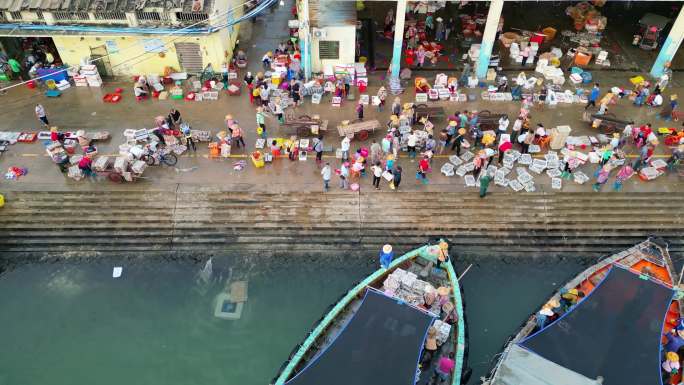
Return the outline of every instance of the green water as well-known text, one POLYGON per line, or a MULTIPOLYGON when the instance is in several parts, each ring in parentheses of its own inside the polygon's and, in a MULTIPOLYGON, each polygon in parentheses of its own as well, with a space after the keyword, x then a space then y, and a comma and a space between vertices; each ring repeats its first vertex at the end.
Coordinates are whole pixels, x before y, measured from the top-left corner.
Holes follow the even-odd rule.
MULTIPOLYGON (((0 385, 110 385, 201 385, 220 384, 267 385, 290 352, 330 304, 346 290, 376 267, 373 260, 288 259, 268 262, 214 258, 214 277, 227 277, 232 266, 234 277, 249 280, 249 299, 239 322, 213 318, 213 299, 223 286, 217 282, 202 290, 195 278, 203 263, 194 261, 111 261, 40 263, 13 267, 0 276, 0 319, 3 331, 0 353, 0 385), (111 270, 116 264, 124 267, 122 279, 111 279, 111 270)), ((555 286, 582 269, 578 261, 531 264, 476 261, 464 279, 470 335, 470 365, 474 370, 472 384, 487 370, 489 361, 506 338, 555 286)))

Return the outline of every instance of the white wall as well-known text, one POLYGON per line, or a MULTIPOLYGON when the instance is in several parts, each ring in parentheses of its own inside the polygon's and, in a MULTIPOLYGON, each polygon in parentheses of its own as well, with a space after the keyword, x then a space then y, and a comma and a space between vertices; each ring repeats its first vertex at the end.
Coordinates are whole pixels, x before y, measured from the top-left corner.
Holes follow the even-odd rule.
POLYGON ((354 63, 355 59, 355 52, 356 48, 355 44, 356 34, 356 28, 353 24, 348 26, 341 26, 325 27, 326 34, 326 38, 320 40, 333 41, 339 41, 339 60, 320 60, 318 52, 318 39, 313 38, 312 45, 312 72, 322 72, 325 65, 346 64, 354 63))

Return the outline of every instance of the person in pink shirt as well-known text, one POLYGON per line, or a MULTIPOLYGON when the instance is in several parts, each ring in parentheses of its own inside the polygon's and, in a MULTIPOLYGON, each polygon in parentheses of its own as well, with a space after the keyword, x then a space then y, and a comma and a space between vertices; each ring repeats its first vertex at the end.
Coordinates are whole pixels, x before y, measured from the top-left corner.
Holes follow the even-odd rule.
POLYGON ((443 355, 439 360, 437 365, 435 368, 435 373, 439 381, 436 383, 440 384, 448 381, 453 372, 455 366, 454 353, 450 352, 447 356, 443 355))

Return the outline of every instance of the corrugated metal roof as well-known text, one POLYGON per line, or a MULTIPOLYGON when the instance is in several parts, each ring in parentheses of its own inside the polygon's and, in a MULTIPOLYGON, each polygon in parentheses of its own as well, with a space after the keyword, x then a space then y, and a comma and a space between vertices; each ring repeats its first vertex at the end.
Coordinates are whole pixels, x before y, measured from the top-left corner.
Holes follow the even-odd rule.
POLYGON ((351 1, 321 0, 309 0, 309 13, 311 25, 317 27, 335 26, 348 25, 356 25, 356 13, 355 2, 351 1))
POLYGON ((10 6, 8 10, 12 12, 19 11, 21 10, 22 0, 14 0, 12 4, 10 6))

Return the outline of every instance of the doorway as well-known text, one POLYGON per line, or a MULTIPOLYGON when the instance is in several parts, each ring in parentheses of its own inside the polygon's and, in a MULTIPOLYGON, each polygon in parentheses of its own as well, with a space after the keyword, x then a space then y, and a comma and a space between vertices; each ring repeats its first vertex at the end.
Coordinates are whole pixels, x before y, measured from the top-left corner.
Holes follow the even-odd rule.
POLYGON ((113 76, 113 72, 109 56, 106 45, 99 45, 101 46, 91 47, 91 52, 90 59, 96 66, 101 77, 109 77, 113 76))
POLYGON ((202 73, 203 69, 204 69, 202 56, 199 44, 187 42, 183 42, 179 43, 174 43, 179 63, 183 71, 192 74, 197 74, 202 73))

